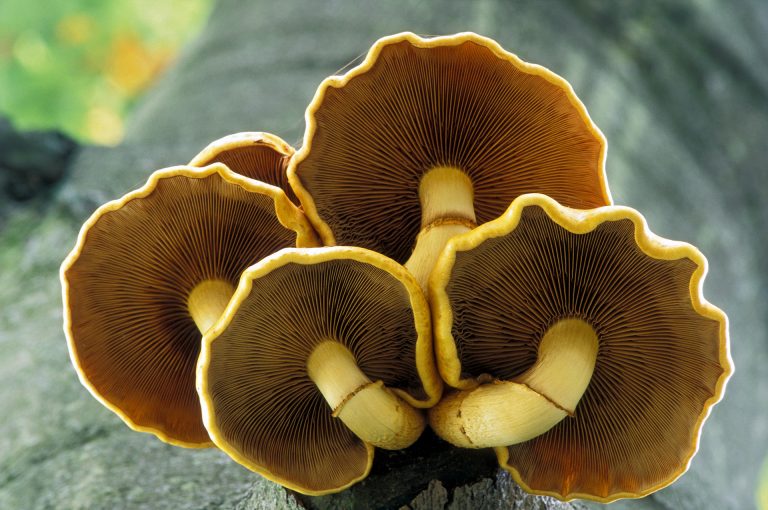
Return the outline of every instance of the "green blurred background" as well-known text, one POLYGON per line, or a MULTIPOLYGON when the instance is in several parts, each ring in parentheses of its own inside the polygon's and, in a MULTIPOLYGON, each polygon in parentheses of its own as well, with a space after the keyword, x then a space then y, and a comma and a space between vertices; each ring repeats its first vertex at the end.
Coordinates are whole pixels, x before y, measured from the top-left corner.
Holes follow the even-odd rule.
POLYGON ((171 0, 159 2, 152 0, 68 0, 42 3, 28 0, 1 0, 0 5, 0 114, 10 117, 18 129, 59 129, 81 141, 112 145, 119 143, 123 136, 125 120, 137 98, 163 71, 171 62, 182 44, 200 30, 210 9, 211 0, 171 0))
MULTIPOLYGON (((0 116, 6 116, 20 130, 54 129, 62 131, 86 144, 117 145, 122 140, 133 107, 139 98, 175 60, 184 44, 200 32, 211 9, 211 0, 168 0, 160 3, 155 0, 70 0, 44 3, 27 0, 1 0, 0 5, 0 116)), ((768 510, 768 461, 762 469, 762 482, 755 496, 759 509, 768 510)), ((638 37, 644 36, 642 20, 638 20, 638 37)))

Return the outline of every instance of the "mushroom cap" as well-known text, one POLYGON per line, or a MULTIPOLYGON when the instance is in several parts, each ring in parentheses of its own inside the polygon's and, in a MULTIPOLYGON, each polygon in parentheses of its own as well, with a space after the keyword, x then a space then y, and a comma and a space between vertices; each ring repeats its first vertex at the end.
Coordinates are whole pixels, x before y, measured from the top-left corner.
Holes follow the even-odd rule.
POLYGON ((167 443, 190 447, 212 445, 205 429, 194 384, 195 368, 202 337, 186 306, 189 293, 202 280, 214 278, 230 282, 234 288, 243 269, 285 246, 317 246, 317 238, 303 216, 280 189, 237 175, 219 163, 201 169, 181 166, 155 171, 143 187, 100 207, 83 225, 75 246, 61 266, 64 312, 64 327, 71 359, 83 385, 104 405, 117 414, 134 430, 152 433, 167 443))
POLYGON ((604 166, 606 142, 566 80, 540 66, 524 62, 489 39, 470 33, 424 39, 409 32, 383 38, 374 44, 364 61, 342 76, 329 77, 320 86, 306 112, 305 142, 289 163, 288 178, 307 215, 326 245, 341 244, 370 248, 403 263, 409 257, 420 226, 419 182, 423 174, 437 166, 455 166, 470 176, 474 186, 474 205, 478 224, 497 218, 517 195, 532 192, 546 193, 570 207, 589 208, 611 204, 604 166))
POLYGON ((697 449, 701 427, 712 406, 720 400, 733 367, 730 357, 726 314, 703 299, 702 286, 707 267, 705 258, 693 245, 659 238, 649 231, 642 216, 630 208, 610 206, 583 212, 563 207, 547 196, 532 194, 517 198, 502 217, 449 241, 430 278, 437 363, 442 376, 449 385, 467 389, 477 385, 477 377, 510 380, 521 374, 536 361, 538 341, 549 326, 563 318, 579 318, 590 324, 598 334, 599 346, 593 377, 572 418, 566 418, 549 431, 529 441, 496 449, 499 461, 527 491, 563 499, 584 498, 603 502, 646 495, 670 484, 685 472, 697 449))
POLYGON ((217 162, 225 164, 229 169, 237 173, 281 188, 292 202, 298 204, 298 200, 288 182, 286 170, 290 159, 295 151, 293 147, 277 136, 269 133, 261 132, 242 132, 228 135, 212 142, 189 162, 189 166, 202 167, 217 162))
POLYGON ((354 354, 359 368, 373 381, 380 380, 408 403, 421 409, 437 403, 443 387, 434 364, 429 309, 420 287, 405 268, 378 253, 354 247, 330 247, 311 249, 283 249, 245 271, 236 292, 218 323, 205 335, 198 367, 198 387, 207 429, 216 444, 240 464, 295 491, 315 495, 337 492, 365 478, 371 467, 374 448, 357 437, 336 417, 307 373, 307 361, 314 348, 325 340, 337 340, 354 354))

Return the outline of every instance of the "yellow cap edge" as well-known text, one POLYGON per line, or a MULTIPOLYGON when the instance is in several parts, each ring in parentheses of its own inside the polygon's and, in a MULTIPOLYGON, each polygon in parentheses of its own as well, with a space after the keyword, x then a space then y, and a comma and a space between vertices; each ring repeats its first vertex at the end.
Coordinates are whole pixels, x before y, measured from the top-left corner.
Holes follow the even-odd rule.
POLYGON ((703 423, 709 415, 713 406, 722 399, 727 382, 734 372, 734 366, 731 358, 727 316, 722 310, 708 302, 703 295, 703 284, 708 268, 707 260, 697 248, 687 243, 665 239, 651 232, 643 216, 636 210, 622 206, 606 206, 589 210, 581 210, 564 207, 548 196, 540 194, 526 194, 515 199, 503 215, 449 241, 439 258, 429 280, 430 303, 433 307, 434 342, 439 372, 448 385, 467 390, 478 385, 474 379, 461 379, 461 367, 450 327, 453 317, 445 289, 448 283, 457 252, 471 250, 487 239, 506 235, 516 228, 525 207, 540 206, 554 222, 573 233, 584 233, 592 231, 603 222, 629 219, 635 226, 635 240, 645 254, 656 259, 671 260, 687 258, 697 265, 689 284, 689 290, 694 310, 701 315, 719 322, 719 362, 723 370, 717 382, 713 396, 706 400, 702 411, 694 427, 691 447, 684 464, 664 481, 638 492, 620 492, 603 497, 585 493, 572 493, 564 495, 554 491, 538 490, 528 486, 514 467, 507 465, 509 457, 507 447, 495 447, 499 463, 523 489, 530 493, 549 496, 565 501, 576 499, 586 499, 606 503, 625 498, 639 498, 670 485, 687 471, 694 456, 698 450, 703 423))
POLYGON ((368 454, 367 467, 361 475, 343 486, 322 490, 310 490, 272 472, 267 468, 251 461, 229 445, 218 429, 212 401, 209 394, 207 373, 210 365, 212 344, 228 327, 241 304, 251 292, 253 280, 265 275, 275 269, 291 263, 306 265, 341 259, 348 259, 370 264, 389 273, 399 280, 408 291, 417 331, 416 355, 417 370, 428 398, 420 401, 401 389, 393 389, 412 406, 421 408, 430 407, 438 401, 442 393, 443 384, 437 372, 433 355, 430 316, 429 308, 424 295, 416 280, 403 266, 383 255, 367 249, 347 246, 313 248, 285 248, 251 266, 243 274, 236 290, 225 311, 217 322, 204 336, 197 368, 197 388, 203 412, 203 421, 214 443, 238 463, 263 476, 292 490, 314 496, 334 493, 342 491, 367 477, 371 469, 375 447, 365 443, 368 454))
POLYGON ((296 150, 289 144, 276 135, 267 132, 249 131, 247 132, 240 132, 227 135, 212 142, 196 155, 188 164, 189 166, 200 167, 209 165, 218 155, 225 152, 255 145, 264 146, 271 148, 281 156, 291 158, 296 150))
POLYGON ((418 48, 429 48, 460 45, 466 42, 472 42, 485 47, 492 51, 496 56, 511 63, 516 67, 526 73, 538 76, 561 88, 577 111, 590 131, 600 144, 598 168, 601 190, 605 204, 614 204, 607 180, 605 164, 607 149, 607 139, 588 114, 585 106, 577 96, 571 85, 562 77, 542 66, 526 62, 515 55, 503 49, 496 41, 472 32, 463 32, 448 36, 422 37, 410 32, 403 32, 381 38, 374 43, 362 63, 353 68, 343 75, 327 77, 320 85, 305 112, 306 127, 302 146, 291 159, 287 170, 288 180, 309 219, 325 245, 332 246, 336 244, 335 237, 331 228, 320 216, 313 198, 309 192, 303 185, 297 171, 297 166, 309 155, 316 127, 315 114, 323 102, 328 88, 342 88, 355 77, 365 73, 374 66, 379 55, 386 46, 406 41, 418 48))
POLYGON ((153 172, 144 186, 125 195, 119 199, 108 202, 97 209, 82 226, 79 232, 75 246, 62 263, 59 273, 62 289, 63 317, 63 328, 67 342, 70 359, 81 383, 99 402, 121 418, 126 425, 133 430, 152 434, 165 443, 187 448, 207 448, 215 446, 212 441, 198 443, 179 440, 154 427, 141 425, 135 422, 99 392, 86 377, 79 361, 71 327, 71 316, 69 304, 69 281, 66 273, 79 257, 84 247, 89 230, 104 215, 119 209, 132 200, 147 197, 153 192, 161 179, 182 176, 193 178, 204 178, 217 173, 226 181, 239 186, 248 191, 268 195, 273 199, 278 220, 283 226, 297 232, 297 246, 317 246, 318 242, 314 231, 298 209, 290 201, 281 189, 240 175, 228 169, 225 164, 217 163, 200 168, 183 165, 166 168, 153 172))

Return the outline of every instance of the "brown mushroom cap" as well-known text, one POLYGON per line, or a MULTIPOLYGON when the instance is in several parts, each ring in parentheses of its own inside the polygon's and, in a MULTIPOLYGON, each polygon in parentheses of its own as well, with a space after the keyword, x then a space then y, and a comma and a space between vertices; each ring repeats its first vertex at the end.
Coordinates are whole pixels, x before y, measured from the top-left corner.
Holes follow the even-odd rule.
POLYGON ((728 348, 727 317, 702 297, 702 281, 706 272, 706 260, 695 247, 662 239, 649 232, 640 213, 624 207, 606 207, 584 212, 566 208, 543 195, 527 195, 517 199, 503 216, 449 242, 434 271, 430 282, 438 366, 445 380, 455 387, 470 388, 477 385, 477 378, 512 380, 536 362, 538 341, 552 324, 566 318, 579 318, 593 327, 600 343, 592 378, 572 417, 567 417, 549 431, 529 441, 496 449, 500 462, 526 490, 563 499, 586 498, 603 502, 646 495, 673 482, 685 471, 697 449, 701 427, 712 406, 722 397, 726 381, 733 370, 728 348))
POLYGON ((211 143, 196 156, 189 164, 190 166, 201 167, 217 162, 225 164, 229 169, 237 173, 281 188, 292 202, 298 204, 298 200, 288 182, 286 170, 290 159, 294 153, 294 148, 277 136, 269 133, 261 132, 242 132, 225 136, 211 143))
POLYGON ((379 254, 359 248, 334 247, 311 249, 285 249, 248 269, 220 322, 204 337, 198 370, 198 385, 207 428, 216 444, 238 462, 272 480, 297 491, 315 495, 339 491, 366 477, 371 466, 374 447, 357 438, 333 413, 307 372, 308 359, 317 346, 330 340, 344 345, 354 356, 360 369, 372 380, 379 380, 414 407, 428 407, 437 401, 443 388, 434 364, 428 304, 414 279, 402 266, 379 254))
POLYGON ((428 170, 440 166, 456 167, 469 176, 474 188, 474 206, 478 225, 499 216, 516 196, 529 192, 543 192, 572 207, 589 208, 612 203, 604 174, 605 140, 566 81, 542 67, 523 62, 491 40, 470 33, 424 39, 408 32, 380 39, 370 51, 364 62, 343 76, 330 77, 322 83, 306 113, 307 125, 303 146, 295 155, 288 168, 289 179, 309 218, 327 245, 340 244, 360 246, 375 250, 403 263, 411 254, 420 226, 419 180, 428 170))
POLYGON ((61 267, 66 334, 71 357, 81 381, 93 395, 136 430, 151 432, 164 441, 183 446, 211 446, 211 442, 204 427, 194 381, 196 364, 202 335, 191 316, 187 301, 193 289, 202 281, 223 281, 235 286, 243 269, 285 246, 314 246, 318 243, 310 226, 280 189, 236 175, 219 163, 205 168, 175 167, 155 172, 144 187, 99 208, 83 226, 76 245, 61 267))

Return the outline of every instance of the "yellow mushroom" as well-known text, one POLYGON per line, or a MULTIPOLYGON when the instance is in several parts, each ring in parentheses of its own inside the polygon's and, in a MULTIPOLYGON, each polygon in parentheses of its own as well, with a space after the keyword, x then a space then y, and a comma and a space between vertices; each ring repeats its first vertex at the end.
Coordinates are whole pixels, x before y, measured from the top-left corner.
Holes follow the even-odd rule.
POLYGON ((269 133, 261 132, 240 132, 223 137, 212 142, 189 162, 189 166, 202 167, 218 162, 225 164, 229 169, 244 176, 276 186, 282 189, 293 203, 298 204, 298 200, 288 183, 287 172, 288 162, 295 152, 293 147, 277 136, 269 133))
POLYGON ((71 358, 81 381, 98 400, 121 417, 132 429, 153 433, 164 441, 181 446, 211 446, 211 442, 203 425, 199 402, 195 390, 195 369, 202 335, 219 317, 229 301, 242 270, 268 255, 287 246, 318 246, 317 238, 302 214, 279 189, 235 174, 220 163, 203 168, 176 167, 154 172, 145 186, 99 208, 82 227, 76 245, 61 267, 64 308, 64 326, 71 358))
POLYGON ((606 141, 567 82, 543 67, 525 62, 502 49, 495 41, 470 33, 427 39, 405 32, 381 39, 373 46, 364 62, 344 75, 331 77, 322 82, 306 113, 307 125, 303 146, 289 163, 288 178, 306 213, 326 245, 355 245, 378 251, 406 265, 425 289, 427 278, 446 240, 500 215, 517 195, 532 192, 544 193, 571 207, 588 208, 611 204, 604 168, 606 141))
POLYGON ((378 253, 355 247, 328 247, 312 249, 284 249, 244 272, 240 284, 221 321, 204 337, 198 370, 199 391, 207 427, 214 442, 238 462, 272 480, 297 491, 313 495, 338 492, 368 476, 375 448, 398 449, 407 447, 417 439, 427 423, 419 409, 436 404, 443 387, 434 363, 429 308, 417 283, 404 267, 378 253))
POLYGON ((725 385, 733 369, 729 354, 726 314, 703 299, 702 286, 707 261, 693 245, 665 240, 650 233, 641 215, 630 208, 610 206, 584 211, 563 207, 547 196, 532 194, 517 198, 502 217, 449 241, 429 280, 438 367, 446 383, 457 388, 430 411, 430 424, 438 434, 461 447, 495 446, 499 461, 527 491, 565 499, 582 498, 604 502, 646 495, 671 483, 685 471, 697 449, 701 427, 712 406, 722 397, 725 385))

